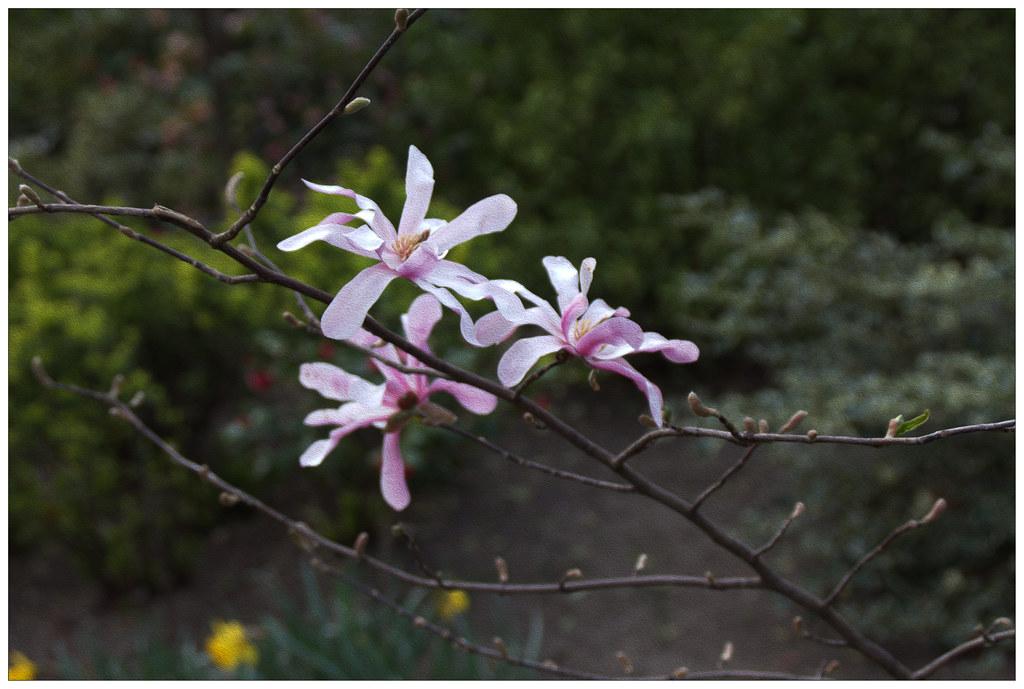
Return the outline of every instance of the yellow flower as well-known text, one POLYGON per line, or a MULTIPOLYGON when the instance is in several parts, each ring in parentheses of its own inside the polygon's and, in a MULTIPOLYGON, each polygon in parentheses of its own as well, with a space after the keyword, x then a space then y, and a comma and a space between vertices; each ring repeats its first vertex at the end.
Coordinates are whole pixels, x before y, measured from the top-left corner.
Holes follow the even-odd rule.
POLYGON ((14 680, 32 680, 36 678, 36 665, 28 658, 23 654, 14 650, 11 654, 8 676, 9 681, 14 680))
POLYGON ((217 667, 223 670, 233 670, 240 664, 255 665, 258 659, 258 651, 248 640, 243 625, 236 621, 227 622, 221 621, 213 621, 212 626, 213 634, 206 639, 205 647, 206 653, 217 667))
POLYGON ((469 595, 464 591, 460 590, 446 591, 441 597, 437 606, 439 615, 445 620, 450 620, 468 610, 470 603, 469 595))

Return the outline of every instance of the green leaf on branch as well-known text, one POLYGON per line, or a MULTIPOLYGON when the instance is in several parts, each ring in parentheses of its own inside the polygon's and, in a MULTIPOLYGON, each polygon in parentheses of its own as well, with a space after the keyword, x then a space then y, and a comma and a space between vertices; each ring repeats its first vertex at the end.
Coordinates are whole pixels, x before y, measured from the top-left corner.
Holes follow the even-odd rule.
POLYGON ((895 435, 900 436, 913 430, 924 424, 930 418, 930 410, 927 409, 919 415, 909 420, 902 422, 897 428, 895 435))

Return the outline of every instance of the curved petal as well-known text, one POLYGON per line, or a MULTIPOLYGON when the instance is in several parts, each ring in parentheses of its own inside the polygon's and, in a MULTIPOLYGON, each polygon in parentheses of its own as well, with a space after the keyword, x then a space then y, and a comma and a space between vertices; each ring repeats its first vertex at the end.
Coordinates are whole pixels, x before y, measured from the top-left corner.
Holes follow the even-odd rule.
POLYGON ((576 350, 581 356, 588 357, 598 351, 602 346, 619 347, 625 345, 635 349, 639 347, 643 341, 643 332, 639 325, 629 319, 618 317, 613 317, 598 324, 581 337, 576 344, 576 350))
POLYGON ((410 145, 409 149, 406 178, 406 199, 399 225, 398 235, 410 234, 419 231, 429 206, 434 185, 433 169, 429 161, 417 147, 410 145))
POLYGON ((588 294, 592 282, 594 270, 596 269, 596 259, 592 257, 588 257, 583 260, 580 270, 580 292, 585 295, 588 294))
POLYGON ((308 188, 319 193, 344 196, 354 199, 360 209, 373 212, 373 217, 367 221, 372 228, 385 241, 393 240, 397 235, 393 226, 373 200, 358 194, 353 190, 336 185, 321 185, 302 179, 303 184, 308 188))
POLYGON ((572 332, 576 321, 589 307, 586 295, 579 294, 563 307, 560 325, 560 329, 566 339, 571 341, 575 337, 572 332))
POLYGON ((647 398, 649 406, 650 415, 658 427, 663 426, 663 396, 659 388, 640 373, 623 359, 605 360, 599 360, 588 358, 586 362, 594 368, 612 372, 630 379, 647 398))
POLYGON ((423 278, 435 285, 447 288, 462 296, 473 300, 492 299, 500 313, 513 322, 518 322, 524 317, 525 311, 519 298, 511 291, 500 285, 509 281, 492 281, 462 265, 448 260, 441 260, 423 278))
POLYGON ((456 312, 460 318, 460 333, 467 343, 478 347, 487 346, 480 342, 476 335, 475 325, 470 315, 463 305, 445 288, 436 286, 424 280, 418 279, 413 282, 426 292, 435 296, 442 305, 456 312))
POLYGON ((444 379, 435 379, 428 388, 428 393, 443 392, 451 395, 465 409, 475 414, 482 415, 490 414, 496 408, 497 398, 493 395, 469 385, 444 379))
POLYGON ((459 244, 479 235, 503 231, 512 222, 517 212, 517 206, 511 198, 503 194, 499 194, 484 199, 474 204, 445 226, 434 231, 427 241, 436 248, 439 255, 459 244))
POLYGON ((301 466, 305 467, 318 466, 323 460, 337 445, 338 441, 330 439, 324 439, 313 442, 302 454, 299 460, 301 466))
POLYGON ((369 310, 390 282, 397 277, 396 273, 382 264, 378 264, 363 270, 342 288, 328 306, 321 319, 323 333, 328 337, 341 340, 348 339, 358 332, 369 310))
POLYGON ((424 294, 417 297, 412 303, 406 313, 401 316, 402 325, 407 339, 418 347, 429 351, 428 339, 433 329, 442 316, 441 306, 436 297, 428 294, 424 294))
POLYGON ((507 350, 500 360, 497 373, 502 384, 508 387, 518 384, 541 357, 562 349, 564 343, 561 339, 550 335, 543 335, 518 340, 507 350))
POLYGON ((300 249, 315 241, 324 241, 341 249, 367 257, 376 258, 375 250, 382 244, 381 240, 368 228, 364 225, 357 228, 351 228, 343 225, 341 221, 350 221, 357 216, 346 214, 334 214, 328 218, 334 218, 340 222, 324 222, 285 239, 276 245, 279 250, 290 252, 300 249))
POLYGON ((556 291, 558 304, 561 311, 580 294, 580 276, 574 265, 566 258, 562 256, 546 256, 541 260, 556 291))
POLYGON ((383 395, 383 386, 373 384, 332 364, 324 362, 303 363, 300 367, 299 378, 300 384, 309 389, 315 390, 326 398, 346 402, 352 400, 368 406, 379 405, 383 395))
POLYGON ((645 332, 643 341, 637 351, 642 352, 661 352, 666 359, 675 363, 685 364, 695 362, 699 357, 699 348, 692 341, 674 339, 670 340, 655 332, 645 332))
POLYGON ((401 454, 399 442, 399 433, 386 433, 383 438, 381 471, 380 482, 382 494, 387 504, 397 511, 403 510, 409 505, 411 498, 405 477, 404 464, 401 454))

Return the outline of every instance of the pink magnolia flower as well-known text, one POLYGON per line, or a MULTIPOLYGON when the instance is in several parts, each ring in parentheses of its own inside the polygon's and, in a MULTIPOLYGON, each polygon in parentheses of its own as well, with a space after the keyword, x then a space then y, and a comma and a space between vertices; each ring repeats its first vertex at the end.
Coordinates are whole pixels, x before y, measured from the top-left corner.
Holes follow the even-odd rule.
POLYGON ((629 311, 621 307, 614 310, 601 298, 590 302, 587 297, 596 265, 594 257, 583 260, 579 271, 564 257, 547 256, 542 260, 558 296, 559 313, 550 304, 524 288, 516 290, 536 306, 525 310, 524 316, 517 320, 506 318, 494 311, 477 321, 478 338, 489 345, 507 338, 519 325, 532 324, 542 328, 550 334, 518 339, 501 358, 498 368, 498 376, 503 385, 510 387, 519 383, 541 357, 561 350, 580 358, 593 368, 612 372, 629 378, 647 397, 651 416, 658 425, 662 424, 663 397, 660 389, 625 361, 624 356, 641 352, 660 352, 673 363, 692 363, 698 359, 699 351, 694 343, 684 340, 670 340, 656 332, 644 332, 638 324, 628 318, 629 311))
MULTIPOLYGON (((340 407, 313 411, 305 418, 305 424, 312 426, 335 426, 327 438, 315 441, 300 456, 300 465, 318 466, 345 436, 358 429, 370 426, 382 429, 384 433, 380 483, 383 498, 395 510, 401 511, 411 502, 399 442, 401 428, 416 409, 433 416, 451 414, 428 401, 433 393, 447 393, 469 412, 484 415, 493 411, 497 401, 494 396, 470 386, 445 379, 431 379, 422 374, 407 374, 376 359, 369 360, 386 381, 376 385, 331 364, 320 362, 302 364, 299 379, 303 386, 315 390, 326 398, 343 402, 340 407)), ((401 318, 405 335, 412 343, 428 351, 427 339, 442 314, 440 304, 432 295, 420 295, 401 318)), ((422 366, 418 361, 390 344, 379 346, 379 340, 362 329, 351 340, 361 345, 372 347, 387 360, 411 367, 422 366)))
POLYGON ((471 316, 451 292, 473 300, 492 299, 500 312, 513 319, 522 317, 524 307, 505 281, 491 281, 460 264, 443 258, 451 248, 479 235, 503 231, 511 222, 518 211, 515 202, 504 193, 480 200, 450 222, 425 217, 434 188, 433 170, 429 160, 414 146, 410 146, 406 179, 406 200, 397 232, 375 202, 345 187, 316 184, 303 180, 308 188, 321 193, 344 196, 354 199, 360 209, 356 214, 334 213, 324 218, 319 224, 280 242, 277 247, 284 251, 293 251, 319 240, 355 254, 376 260, 375 264, 361 271, 340 290, 322 315, 322 329, 326 336, 341 340, 351 338, 360 328, 369 310, 392 280, 401 277, 409 280, 460 315, 461 334, 471 344, 479 346, 471 316), (357 227, 348 226, 353 220, 365 223, 357 227))

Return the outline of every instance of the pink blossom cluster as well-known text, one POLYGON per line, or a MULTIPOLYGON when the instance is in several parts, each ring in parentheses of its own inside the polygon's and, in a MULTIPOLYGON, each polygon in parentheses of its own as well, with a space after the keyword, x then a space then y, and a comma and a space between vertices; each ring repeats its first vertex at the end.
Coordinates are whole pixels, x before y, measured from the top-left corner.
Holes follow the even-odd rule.
POLYGON ((543 356, 562 351, 595 369, 615 373, 632 381, 647 398, 650 416, 659 427, 663 422, 663 397, 660 389, 625 360, 630 354, 659 352, 674 364, 695 362, 700 354, 694 343, 643 331, 624 307, 612 308, 604 300, 588 298, 597 260, 586 257, 578 270, 566 257, 548 256, 542 260, 557 296, 557 309, 516 281, 488 278, 444 257, 450 249, 477 236, 502 231, 514 220, 518 206, 503 193, 480 200, 451 221, 426 217, 434 186, 432 165, 415 146, 410 146, 406 179, 406 200, 397 231, 375 202, 345 187, 304 183, 313 191, 352 198, 360 211, 353 213, 332 213, 316 225, 277 244, 279 249, 291 252, 319 240, 374 261, 341 288, 322 316, 322 331, 328 337, 374 348, 378 356, 370 361, 385 381, 377 385, 324 362, 303 364, 299 382, 327 398, 344 403, 340 407, 315 411, 305 418, 308 425, 335 427, 326 439, 315 441, 299 458, 303 466, 316 466, 350 432, 372 425, 384 433, 380 486, 387 504, 402 511, 411 501, 398 441, 401 429, 412 414, 437 415, 429 398, 436 393, 447 393, 473 414, 489 414, 496 406, 496 397, 468 385, 399 370, 421 367, 410 355, 360 329, 367 313, 393 279, 408 279, 425 293, 416 298, 401 319, 407 340, 427 351, 427 339, 442 315, 442 304, 459 315, 461 336, 472 346, 492 346, 508 340, 521 326, 535 326, 547 333, 515 340, 500 359, 497 372, 503 386, 518 385, 543 356), (475 321, 455 295, 476 301, 489 299, 496 309, 475 321))

